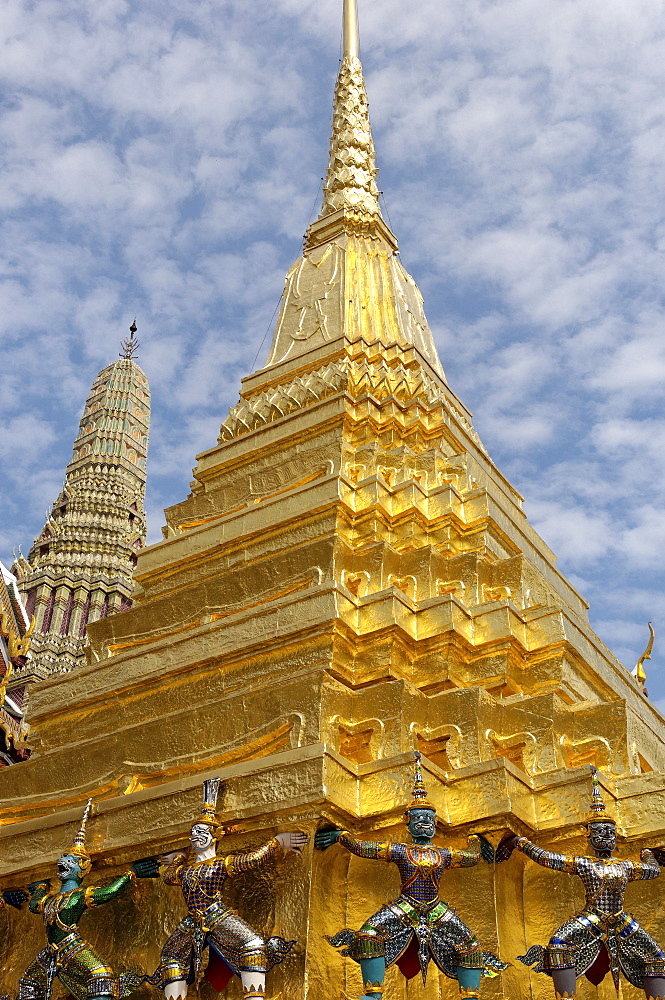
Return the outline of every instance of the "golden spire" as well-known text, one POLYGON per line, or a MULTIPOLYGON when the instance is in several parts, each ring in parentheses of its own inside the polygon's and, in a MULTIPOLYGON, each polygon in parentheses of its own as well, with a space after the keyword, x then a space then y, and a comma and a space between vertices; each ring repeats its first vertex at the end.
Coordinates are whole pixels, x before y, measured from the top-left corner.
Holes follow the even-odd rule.
POLYGON ((54 673, 60 674, 84 663, 87 624, 129 607, 134 586, 132 577, 138 551, 145 543, 145 511, 146 464, 150 413, 150 400, 148 380, 136 361, 136 322, 129 327, 130 336, 122 342, 120 357, 98 373, 88 395, 63 485, 26 559, 20 557, 13 565, 19 589, 37 622, 30 648, 31 658, 13 672, 12 689, 54 673))
MULTIPOLYGON (((330 156, 321 213, 306 233, 302 255, 289 270, 265 371, 283 363, 294 367, 307 357, 307 366, 341 352, 356 359, 361 353, 375 358, 378 351, 393 363, 396 351, 414 351, 439 378, 445 378, 418 288, 397 257, 397 240, 382 218, 379 207, 374 148, 361 63, 358 54, 357 0, 343 0, 343 54, 335 90, 330 156)), ((262 407, 267 400, 253 388, 254 404, 242 402, 220 431, 224 437, 235 420, 254 419, 246 410, 246 405, 262 407)), ((322 381, 328 386, 331 375, 325 374, 322 381)), ((264 383, 252 377, 254 387, 264 383)), ((265 376, 272 382, 273 371, 265 376)))
POLYGON ((370 124, 368 104, 359 52, 357 13, 357 0, 344 0, 344 18, 343 27, 344 49, 335 91, 333 111, 333 123, 328 171, 324 186, 324 196, 320 219, 342 209, 349 209, 373 215, 380 215, 376 177, 375 153, 370 124))

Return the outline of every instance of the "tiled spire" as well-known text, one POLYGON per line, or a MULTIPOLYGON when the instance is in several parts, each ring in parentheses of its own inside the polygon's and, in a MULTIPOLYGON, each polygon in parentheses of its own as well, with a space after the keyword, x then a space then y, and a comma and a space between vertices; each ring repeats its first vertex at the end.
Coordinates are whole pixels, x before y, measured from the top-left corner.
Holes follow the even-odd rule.
POLYGON ((84 648, 87 623, 131 606, 132 574, 139 549, 144 545, 146 529, 144 507, 150 400, 147 378, 134 359, 136 326, 132 323, 131 338, 123 343, 121 357, 98 373, 88 396, 62 489, 26 559, 21 554, 13 567, 29 614, 35 616, 36 623, 29 661, 22 670, 15 670, 10 687, 69 670, 85 661, 84 648))

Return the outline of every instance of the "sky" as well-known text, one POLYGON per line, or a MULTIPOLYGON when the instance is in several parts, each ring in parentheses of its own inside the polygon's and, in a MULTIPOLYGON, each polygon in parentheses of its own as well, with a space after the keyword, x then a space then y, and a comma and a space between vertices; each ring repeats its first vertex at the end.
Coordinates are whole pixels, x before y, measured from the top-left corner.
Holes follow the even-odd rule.
MULTIPOLYGON (((496 464, 522 494, 530 521, 557 555, 559 567, 589 601, 591 625, 630 670, 645 647, 651 619, 658 634, 647 680, 652 700, 665 708, 664 317, 665 258, 665 0, 360 0, 361 45, 386 215, 400 241, 401 260, 418 283, 449 383, 474 414, 476 429, 496 464)), ((15 546, 27 551, 60 487, 87 393, 98 371, 117 357, 120 341, 136 315, 141 365, 150 379, 152 404, 147 503, 150 542, 161 538, 162 509, 186 497, 196 454, 213 445, 228 408, 236 403, 240 378, 264 363, 286 269, 300 253, 302 235, 318 211, 327 159, 332 94, 340 52, 342 0, 2 0, 0 21, 0 559, 9 564, 15 546)))

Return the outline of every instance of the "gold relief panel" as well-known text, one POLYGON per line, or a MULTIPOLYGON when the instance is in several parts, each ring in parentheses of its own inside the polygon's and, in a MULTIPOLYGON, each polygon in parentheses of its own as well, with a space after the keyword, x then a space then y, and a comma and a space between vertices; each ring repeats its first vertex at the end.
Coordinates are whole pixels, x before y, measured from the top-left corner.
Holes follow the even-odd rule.
POLYGON ((631 771, 636 774, 653 772, 654 768, 649 762, 638 750, 636 741, 634 741, 630 743, 630 749, 631 771))
POLYGON ((346 463, 346 474, 351 483, 355 484, 365 479, 368 475, 367 468, 365 465, 354 463, 346 463))
POLYGON ((336 748, 341 755, 357 764, 367 763, 380 759, 383 755, 386 734, 384 722, 377 718, 363 719, 359 721, 350 721, 334 715, 330 721, 330 730, 337 735, 337 743, 336 748))
POLYGON ((388 586, 393 587, 401 591, 412 601, 416 601, 417 587, 417 582, 415 577, 410 575, 401 577, 391 574, 388 580, 388 586))
POLYGON ((562 735, 559 741, 567 769, 592 764, 601 771, 607 768, 613 756, 613 751, 608 741, 602 737, 593 737, 576 741, 566 735, 562 735))
POLYGON ((325 344, 340 335, 342 321, 341 292, 343 281, 344 250, 333 244, 312 250, 293 264, 286 277, 286 282, 267 366, 278 364, 287 358, 303 352, 303 341, 309 341, 307 349, 325 344))
POLYGON ((512 598, 513 590, 509 587, 500 585, 498 586, 483 586, 483 600, 487 602, 506 601, 512 598))
POLYGON ((449 596, 453 596, 458 600, 463 603, 466 590, 466 584, 461 580, 447 580, 437 579, 436 584, 436 596, 440 597, 449 596))
POLYGON ((370 589, 370 573, 362 570, 358 571, 352 571, 344 570, 342 573, 342 585, 355 597, 361 598, 369 593, 370 589))
MULTIPOLYGON (((560 737, 560 746, 566 766, 570 768, 590 764, 607 773, 611 773, 618 776, 630 773, 631 769, 625 729, 612 740, 599 736, 592 736, 585 739, 575 740, 566 735, 560 737)), ((606 731, 610 736, 613 719, 608 711, 606 722, 606 731)), ((599 725, 603 726, 603 720, 599 720, 599 725)))
POLYGON ((538 758, 539 748, 537 739, 532 733, 524 731, 507 736, 502 736, 489 728, 485 733, 487 750, 492 757, 502 757, 508 760, 527 774, 541 773, 538 764, 538 758))
MULTIPOLYGON (((98 758, 93 759, 93 781, 86 775, 78 775, 84 780, 78 786, 72 782, 73 775, 70 768, 50 778, 60 782, 60 788, 52 788, 38 795, 29 795, 0 801, 0 827, 8 827, 17 822, 53 814, 65 809, 82 806, 90 794, 98 801, 165 785, 177 779, 195 779, 197 775, 219 768, 225 768, 253 760, 257 760, 299 747, 304 717, 296 712, 287 717, 259 727, 218 747, 207 746, 204 752, 192 751, 175 757, 151 761, 148 755, 144 761, 123 760, 123 766, 115 774, 108 769, 110 746, 102 744, 98 758)), ((68 768, 69 759, 62 765, 68 768)))
POLYGON ((422 754, 444 771, 450 771, 462 766, 462 732, 459 726, 449 724, 433 728, 419 727, 412 722, 410 730, 414 748, 419 750, 422 754))

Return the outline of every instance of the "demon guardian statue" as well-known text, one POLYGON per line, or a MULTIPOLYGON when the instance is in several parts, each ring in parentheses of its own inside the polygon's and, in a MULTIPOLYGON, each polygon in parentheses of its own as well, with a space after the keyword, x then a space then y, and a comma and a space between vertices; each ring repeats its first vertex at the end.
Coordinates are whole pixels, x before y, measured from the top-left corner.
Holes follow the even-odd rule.
POLYGON ((176 1000, 187 997, 188 985, 199 982, 203 975, 219 991, 223 990, 234 974, 241 976, 244 1000, 265 998, 265 974, 286 957, 295 942, 274 935, 266 941, 223 901, 222 894, 226 881, 243 872, 260 867, 284 850, 300 853, 308 838, 302 832, 282 833, 256 850, 218 858, 216 846, 220 824, 215 814, 220 780, 216 778, 204 782, 202 812, 190 829, 191 857, 182 854, 170 855, 163 876, 166 883, 180 887, 189 912, 163 946, 159 968, 149 982, 164 987, 166 1000, 176 1000), (203 974, 203 953, 206 948, 210 950, 208 966, 203 974))
POLYGON ((411 837, 411 843, 384 843, 356 840, 343 830, 321 830, 316 835, 315 846, 324 851, 335 842, 359 857, 395 863, 402 881, 401 892, 397 899, 385 905, 365 922, 359 931, 343 930, 328 939, 336 947, 345 946, 342 954, 357 961, 361 968, 364 990, 361 1000, 382 1000, 385 969, 396 963, 401 972, 410 979, 420 971, 425 984, 430 960, 447 976, 458 981, 461 998, 478 998, 482 975, 495 975, 507 967, 495 955, 482 951, 480 943, 471 931, 439 895, 439 882, 444 871, 453 868, 475 866, 480 859, 480 840, 470 836, 468 851, 437 847, 432 842, 436 829, 436 808, 428 801, 420 767, 420 753, 416 752, 415 777, 412 800, 405 813, 405 821, 411 837))
POLYGON ((510 835, 503 840, 497 851, 497 861, 505 861, 516 848, 542 866, 577 876, 582 880, 586 896, 584 908, 555 931, 547 946, 534 945, 519 960, 552 977, 556 998, 576 998, 576 979, 584 974, 597 986, 609 970, 618 991, 620 970, 633 985, 644 989, 649 1000, 663 1000, 665 996, 665 954, 658 945, 623 907, 627 884, 632 881, 655 878, 660 874, 659 866, 650 850, 643 850, 640 861, 619 860, 611 856, 617 845, 615 820, 607 814, 600 792, 596 770, 592 765, 593 785, 591 811, 587 825, 589 843, 594 855, 573 857, 544 850, 524 838, 510 835))

